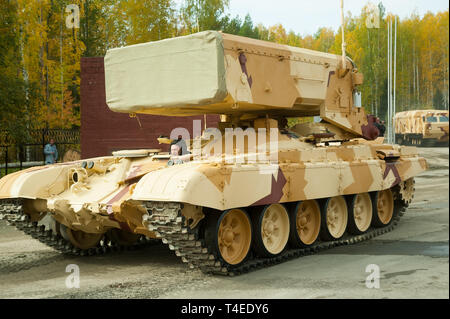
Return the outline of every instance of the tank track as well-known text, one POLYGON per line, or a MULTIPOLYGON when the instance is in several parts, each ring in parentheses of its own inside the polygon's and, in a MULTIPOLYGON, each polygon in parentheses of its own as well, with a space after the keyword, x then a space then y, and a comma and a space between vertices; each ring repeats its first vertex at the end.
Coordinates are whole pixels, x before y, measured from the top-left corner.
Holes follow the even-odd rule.
POLYGON ((287 261, 292 259, 317 253, 334 247, 353 244, 365 241, 391 231, 396 227, 400 219, 403 215, 410 202, 402 200, 398 185, 392 189, 397 196, 395 201, 393 221, 385 227, 377 228, 371 227, 366 233, 356 236, 348 235, 338 240, 329 242, 319 241, 312 246, 305 248, 288 248, 278 256, 266 258, 261 258, 253 255, 251 250, 249 256, 239 265, 233 266, 226 263, 214 252, 210 249, 204 239, 199 234, 198 227, 193 230, 185 226, 185 218, 181 215, 182 203, 160 202, 145 202, 144 204, 148 212, 148 216, 144 215, 144 221, 148 223, 149 230, 155 231, 162 240, 179 257, 192 268, 196 268, 207 274, 225 275, 232 276, 243 274, 287 261))
POLYGON ((84 250, 74 246, 72 243, 64 238, 59 234, 55 233, 44 225, 40 225, 36 222, 31 222, 29 216, 24 213, 21 201, 20 199, 9 199, 0 201, 0 219, 6 220, 9 225, 14 226, 19 230, 48 246, 66 255, 77 256, 87 256, 102 255, 115 252, 138 249, 160 243, 160 240, 151 239, 141 236, 137 242, 131 245, 121 245, 112 241, 105 235, 100 241, 98 246, 84 250))

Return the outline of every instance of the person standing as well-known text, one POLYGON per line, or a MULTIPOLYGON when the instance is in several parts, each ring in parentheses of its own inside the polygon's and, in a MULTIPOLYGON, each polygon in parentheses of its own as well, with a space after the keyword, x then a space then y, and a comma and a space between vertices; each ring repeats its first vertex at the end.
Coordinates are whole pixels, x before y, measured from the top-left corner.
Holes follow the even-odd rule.
POLYGON ((386 130, 385 124, 385 121, 381 121, 380 126, 380 136, 383 136, 383 138, 386 130))
POLYGON ((51 138, 49 143, 45 145, 44 149, 45 159, 45 164, 53 164, 57 161, 58 157, 58 152, 53 138, 51 138))
POLYGON ((374 126, 378 129, 379 133, 378 136, 380 137, 384 136, 384 133, 385 129, 382 125, 380 120, 377 116, 374 123, 374 126))

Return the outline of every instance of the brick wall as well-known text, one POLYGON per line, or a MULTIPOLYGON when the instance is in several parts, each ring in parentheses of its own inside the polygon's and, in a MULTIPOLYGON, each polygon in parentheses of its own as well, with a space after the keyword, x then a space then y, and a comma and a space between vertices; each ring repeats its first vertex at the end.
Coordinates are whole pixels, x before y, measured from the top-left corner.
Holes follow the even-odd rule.
MULTIPOLYGON (((203 127, 203 116, 189 117, 175 117, 144 115, 138 115, 142 126, 140 127, 136 118, 130 118, 128 114, 112 112, 106 105, 105 89, 104 68, 103 57, 81 58, 81 148, 82 158, 87 158, 107 155, 111 155, 112 151, 123 149, 158 148, 168 151, 168 145, 163 144, 159 145, 156 139, 161 135, 165 135, 169 136, 173 128, 180 127, 184 127, 188 129, 192 137, 193 118, 202 120, 202 129, 203 127)), ((207 127, 216 127, 219 120, 219 115, 207 115, 207 127)))

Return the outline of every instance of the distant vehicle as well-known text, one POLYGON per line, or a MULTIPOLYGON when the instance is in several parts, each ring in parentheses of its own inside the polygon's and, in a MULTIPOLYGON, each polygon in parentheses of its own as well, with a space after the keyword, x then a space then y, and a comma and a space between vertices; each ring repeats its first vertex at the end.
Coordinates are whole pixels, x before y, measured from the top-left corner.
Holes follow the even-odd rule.
POLYGON ((397 113, 394 118, 394 120, 396 143, 405 145, 428 146, 448 146, 449 142, 449 111, 441 110, 417 110, 413 111, 408 111, 397 113))

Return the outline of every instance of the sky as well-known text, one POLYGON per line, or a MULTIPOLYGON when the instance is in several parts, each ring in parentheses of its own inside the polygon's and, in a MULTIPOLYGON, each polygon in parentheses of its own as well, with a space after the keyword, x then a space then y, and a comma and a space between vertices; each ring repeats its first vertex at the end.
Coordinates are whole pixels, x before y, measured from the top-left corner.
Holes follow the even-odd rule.
MULTIPOLYGON (((331 28, 336 31, 340 25, 340 0, 230 0, 229 12, 232 17, 238 15, 243 19, 247 13, 249 13, 255 26, 260 22, 267 27, 276 24, 281 23, 287 31, 291 30, 300 35, 314 34, 321 27, 326 27, 331 28)), ((384 0, 382 1, 387 13, 392 13, 398 15, 401 19, 409 17, 414 11, 422 17, 428 11, 435 13, 448 10, 449 7, 448 0, 384 0)), ((357 16, 361 14, 361 10, 369 2, 366 0, 344 0, 344 10, 346 14, 349 10, 353 16, 357 16)), ((371 3, 378 4, 380 0, 372 0, 371 3)))

